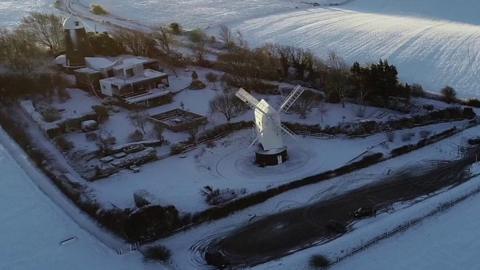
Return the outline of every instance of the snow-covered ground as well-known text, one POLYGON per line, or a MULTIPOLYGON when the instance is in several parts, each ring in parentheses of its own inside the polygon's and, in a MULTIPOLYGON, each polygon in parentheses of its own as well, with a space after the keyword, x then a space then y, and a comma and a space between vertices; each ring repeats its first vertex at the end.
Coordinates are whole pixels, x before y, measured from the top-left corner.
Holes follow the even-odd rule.
POLYGON ((15 27, 20 21, 22 17, 26 16, 30 12, 36 11, 39 12, 52 12, 55 10, 53 7, 54 0, 27 0, 23 1, 15 0, 2 0, 0 3, 0 27, 9 27, 7 28, 15 27))
POLYGON ((364 269, 376 270, 385 269, 395 270, 414 269, 433 269, 442 270, 453 269, 472 270, 477 269, 480 264, 480 259, 477 252, 480 248, 479 235, 480 220, 478 216, 480 204, 480 196, 476 196, 463 202, 442 215, 433 217, 428 220, 404 233, 387 240, 336 265, 332 270, 364 269))
MULTIPOLYGON (((22 152, 9 153, 0 143, 0 169, 2 173, 0 184, 0 269, 4 270, 63 269, 157 269, 162 265, 144 263, 141 254, 134 252, 124 255, 117 255, 113 250, 108 248, 87 232, 81 228, 60 208, 45 194, 37 187, 32 179, 16 161, 12 154, 21 159, 25 158, 22 152)), ((2 144, 7 141, 2 129, 2 144)))
MULTIPOLYGON (((476 127, 445 140, 405 155, 347 175, 287 192, 270 199, 264 203, 242 210, 229 217, 208 224, 204 224, 187 232, 180 233, 160 242, 176 252, 173 256, 172 265, 177 269, 207 269, 201 257, 201 247, 210 240, 238 227, 264 216, 313 203, 319 200, 326 200, 357 188, 383 179, 389 172, 404 169, 411 166, 416 166, 425 161, 439 159, 454 159, 458 157, 458 145, 466 144, 466 139, 480 132, 480 127, 476 127)), ((278 260, 254 267, 256 269, 311 269, 308 265, 308 261, 311 255, 318 254, 329 256, 333 258, 340 256, 348 250, 415 217, 426 214, 443 202, 447 202, 480 187, 480 178, 478 177, 471 181, 456 188, 410 207, 398 205, 399 212, 387 213, 380 215, 373 219, 362 221, 357 223, 353 232, 327 244, 314 247, 278 260)), ((366 268, 356 267, 353 263, 342 269, 369 269, 368 264, 366 268)), ((436 269, 434 268, 417 268, 413 269, 436 269)), ((409 257, 402 257, 407 261, 409 257)), ((362 262, 368 261, 367 257, 362 262)))
POLYGON ((254 158, 253 148, 247 148, 253 139, 251 131, 247 130, 239 132, 215 143, 215 147, 209 148, 201 145, 198 149, 179 156, 174 156, 158 161, 143 165, 140 172, 136 173, 126 170, 120 172, 107 178, 90 184, 98 200, 108 207, 113 204, 118 207, 126 208, 134 206, 133 193, 138 190, 147 189, 163 203, 175 205, 179 210, 192 213, 209 208, 200 192, 203 187, 240 189, 245 188, 248 193, 263 190, 309 176, 340 167, 363 154, 375 152, 384 152, 387 156, 391 149, 420 140, 420 130, 429 130, 437 133, 462 123, 447 123, 397 132, 395 141, 391 143, 387 141, 385 134, 377 134, 366 138, 350 139, 344 138, 326 139, 307 137, 299 137, 296 141, 288 140, 290 160, 280 166, 261 168, 253 164, 254 158), (416 134, 408 141, 402 141, 402 134, 412 133, 416 134))

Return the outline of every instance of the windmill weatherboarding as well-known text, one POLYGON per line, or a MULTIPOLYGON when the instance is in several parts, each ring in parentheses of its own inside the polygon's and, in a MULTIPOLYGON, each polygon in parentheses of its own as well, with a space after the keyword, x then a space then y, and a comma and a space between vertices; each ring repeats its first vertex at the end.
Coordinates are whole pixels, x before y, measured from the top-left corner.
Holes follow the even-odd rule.
POLYGON ((301 86, 296 86, 288 96, 284 99, 278 111, 264 100, 258 100, 245 90, 241 88, 236 92, 236 96, 248 105, 254 110, 254 116, 256 135, 256 139, 252 142, 252 146, 258 142, 258 147, 256 151, 256 163, 262 166, 271 166, 280 164, 284 162, 288 159, 287 148, 283 140, 283 133, 285 133, 294 138, 295 138, 295 134, 281 123, 280 114, 282 112, 286 112, 292 107, 296 100, 300 97, 304 90, 301 86))

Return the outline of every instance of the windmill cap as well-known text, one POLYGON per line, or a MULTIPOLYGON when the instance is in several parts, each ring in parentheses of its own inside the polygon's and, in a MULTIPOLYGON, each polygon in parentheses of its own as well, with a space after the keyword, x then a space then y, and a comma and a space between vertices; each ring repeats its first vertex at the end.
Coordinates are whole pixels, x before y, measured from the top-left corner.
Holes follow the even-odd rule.
POLYGON ((73 30, 85 28, 82 22, 79 18, 74 16, 70 16, 65 20, 63 24, 63 28, 66 30, 73 30))

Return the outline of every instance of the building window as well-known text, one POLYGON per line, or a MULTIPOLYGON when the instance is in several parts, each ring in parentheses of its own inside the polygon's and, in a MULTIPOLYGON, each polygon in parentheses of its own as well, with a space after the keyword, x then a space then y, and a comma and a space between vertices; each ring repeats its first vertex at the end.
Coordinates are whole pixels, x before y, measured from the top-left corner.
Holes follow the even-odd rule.
POLYGON ((126 71, 126 76, 129 77, 133 77, 134 76, 134 72, 133 69, 126 69, 125 73, 126 71))
POLYGON ((79 22, 77 21, 75 21, 75 26, 78 27, 79 26, 79 22))

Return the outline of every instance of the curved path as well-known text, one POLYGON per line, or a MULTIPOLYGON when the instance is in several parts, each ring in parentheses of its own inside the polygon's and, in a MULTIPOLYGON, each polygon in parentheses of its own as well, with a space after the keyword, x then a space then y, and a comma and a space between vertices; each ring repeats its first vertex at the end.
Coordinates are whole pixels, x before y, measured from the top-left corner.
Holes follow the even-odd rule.
POLYGON ((314 203, 308 206, 294 209, 268 216, 211 241, 206 250, 205 257, 208 263, 218 266, 250 267, 312 246, 319 243, 324 243, 340 236, 348 230, 348 226, 354 222, 353 212, 361 207, 383 210, 398 202, 404 202, 423 197, 427 197, 447 187, 457 185, 468 181, 471 176, 465 171, 475 160, 476 155, 472 154, 463 159, 456 161, 437 162, 416 168, 408 168, 386 179, 379 184, 367 186, 328 200, 314 203))

